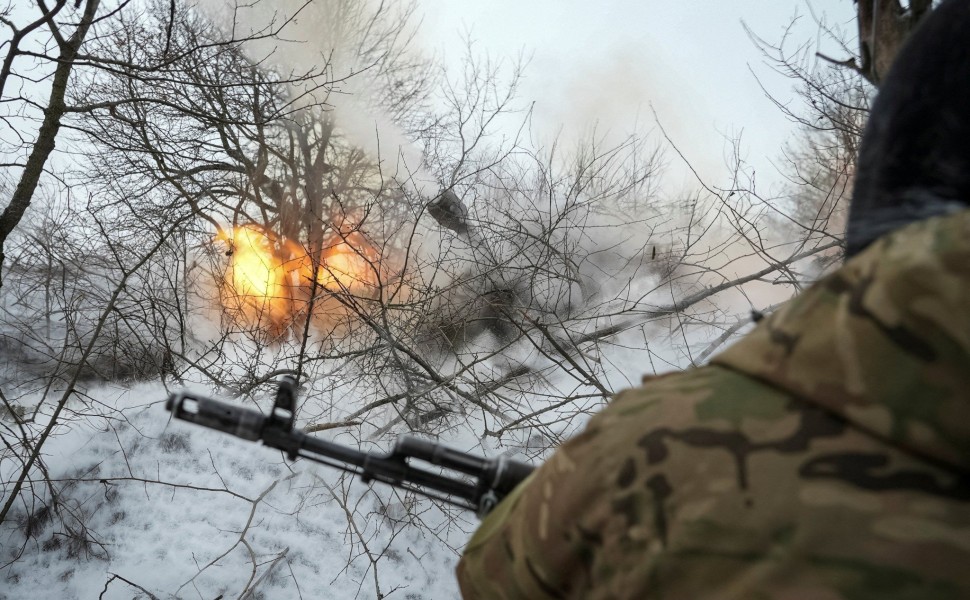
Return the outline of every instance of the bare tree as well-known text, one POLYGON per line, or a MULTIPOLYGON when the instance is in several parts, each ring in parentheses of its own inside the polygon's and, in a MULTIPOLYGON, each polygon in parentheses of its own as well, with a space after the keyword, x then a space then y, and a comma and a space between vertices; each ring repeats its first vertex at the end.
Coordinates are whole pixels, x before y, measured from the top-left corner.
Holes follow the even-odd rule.
POLYGON ((43 117, 34 139, 29 141, 20 137, 14 148, 5 149, 5 154, 13 156, 13 162, 4 165, 6 169, 19 168, 20 174, 14 191, 0 216, 0 286, 4 259, 4 245, 12 232, 16 228, 30 204, 49 158, 54 149, 63 117, 67 109, 65 100, 69 81, 83 43, 97 16, 100 0, 88 0, 76 3, 72 12, 65 0, 59 0, 49 9, 45 2, 38 1, 34 7, 35 15, 19 25, 12 19, 13 9, 10 3, 0 14, 3 23, 10 31, 10 38, 4 42, 6 53, 0 72, 0 97, 8 111, 4 119, 6 123, 26 122, 35 117, 35 102, 28 96, 21 96, 19 91, 8 96, 10 88, 23 89, 24 84, 38 84, 50 77, 50 93, 42 111, 43 117), (37 60, 54 66, 51 74, 39 80, 34 80, 37 60), (28 46, 31 35, 48 35, 39 53, 28 46), (78 19, 75 23, 65 27, 58 23, 58 19, 68 16, 78 19), (48 53, 47 44, 53 45, 56 54, 48 53))
MULTIPOLYGON (((768 64, 782 76, 795 82, 799 102, 793 104, 776 100, 775 104, 787 118, 798 126, 798 135, 783 151, 780 168, 787 181, 786 198, 762 198, 747 188, 748 196, 777 214, 780 227, 811 245, 813 239, 824 246, 834 241, 842 243, 859 145, 868 117, 870 100, 907 36, 933 6, 931 1, 910 2, 905 8, 897 1, 858 1, 856 23, 859 50, 852 49, 848 43, 854 34, 828 21, 824 15, 812 12, 811 16, 819 30, 818 47, 791 39, 790 29, 778 43, 766 41, 749 30, 749 35, 763 53, 768 64), (853 57, 845 60, 830 58, 832 54, 853 57)), ((829 250, 814 257, 815 269, 826 268, 842 257, 842 252, 829 250)), ((800 252, 809 246, 802 243, 797 248, 800 252)), ((812 279, 811 271, 803 279, 812 279)))

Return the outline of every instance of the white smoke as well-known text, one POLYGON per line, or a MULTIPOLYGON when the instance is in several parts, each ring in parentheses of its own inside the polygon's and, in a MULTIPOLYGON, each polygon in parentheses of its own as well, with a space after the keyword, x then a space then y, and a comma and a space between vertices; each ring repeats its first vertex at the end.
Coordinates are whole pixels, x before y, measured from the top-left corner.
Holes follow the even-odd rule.
POLYGON ((397 8, 362 0, 274 0, 231 6, 217 0, 200 0, 199 8, 214 22, 222 24, 223 29, 232 31, 234 38, 247 40, 243 46, 250 60, 299 83, 290 84, 295 106, 302 109, 314 108, 332 112, 339 131, 352 144, 366 153, 371 159, 381 161, 382 172, 422 198, 436 191, 434 179, 426 170, 421 152, 401 128, 381 107, 382 93, 386 90, 385 70, 388 55, 419 61, 407 44, 414 32, 407 23, 394 39, 384 42, 386 53, 375 56, 371 44, 409 17, 397 8))

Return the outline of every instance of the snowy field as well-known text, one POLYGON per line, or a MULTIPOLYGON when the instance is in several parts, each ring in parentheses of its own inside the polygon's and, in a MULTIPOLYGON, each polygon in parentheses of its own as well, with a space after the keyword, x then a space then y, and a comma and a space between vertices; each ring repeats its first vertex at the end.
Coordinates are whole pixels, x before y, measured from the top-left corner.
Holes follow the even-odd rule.
MULTIPOLYGON (((61 503, 74 513, 72 519, 40 514, 27 523, 21 506, 2 531, 4 574, 0 597, 10 600, 24 598, 370 598, 445 599, 458 597, 453 571, 460 551, 478 521, 473 514, 401 494, 382 484, 367 486, 335 470, 303 460, 289 464, 279 452, 221 433, 171 419, 163 404, 168 392, 159 382, 129 386, 109 385, 88 390, 84 402, 71 402, 66 410, 77 413, 44 447, 48 478, 60 486, 61 503), (87 531, 70 531, 63 523, 83 523, 87 531), (24 528, 32 531, 24 543, 24 528)), ((494 447, 476 438, 474 421, 456 425, 441 440, 480 456, 509 452, 520 460, 531 460, 519 450, 494 447)), ((387 450, 389 435, 380 443, 357 443, 361 429, 325 437, 370 451, 387 450)), ((645 371, 626 350, 618 371, 645 371)), ((3 480, 10 481, 18 464, 5 460, 3 480)), ((342 409, 350 413, 355 406, 349 401, 342 409)), ((272 402, 268 389, 262 407, 272 402)))
POLYGON ((407 519, 421 519, 423 528, 409 526, 401 502, 388 488, 374 490, 305 461, 289 466, 278 453, 226 435, 171 421, 162 404, 167 392, 161 385, 139 385, 130 389, 106 388, 95 390, 90 402, 113 410, 112 423, 92 416, 80 419, 45 448, 52 480, 70 479, 77 482, 63 489, 98 543, 79 546, 66 533, 36 522, 38 534, 20 549, 4 542, 4 561, 21 558, 6 570, 3 598, 92 598, 105 589, 104 598, 160 597, 197 598, 236 597, 267 598, 370 598, 395 591, 393 598, 454 598, 456 588, 451 574, 456 552, 472 522, 464 515, 454 523, 432 506, 407 519), (347 514, 356 515, 349 525, 347 514))

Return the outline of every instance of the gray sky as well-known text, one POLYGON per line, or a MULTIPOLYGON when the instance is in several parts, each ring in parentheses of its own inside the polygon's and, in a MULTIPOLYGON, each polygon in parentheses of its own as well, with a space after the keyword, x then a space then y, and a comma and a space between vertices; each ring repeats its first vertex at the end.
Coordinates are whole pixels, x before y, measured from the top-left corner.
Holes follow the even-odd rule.
MULTIPOLYGON (((751 69, 778 98, 791 98, 792 82, 770 71, 743 28, 742 21, 767 41, 778 42, 795 15, 802 15, 791 35, 793 42, 814 42, 819 33, 805 0, 711 2, 695 0, 604 0, 598 3, 576 0, 418 0, 424 19, 422 29, 424 42, 449 64, 456 64, 463 54, 462 37, 470 34, 479 52, 488 52, 493 58, 517 56, 522 51, 532 56, 521 95, 523 100, 536 101, 534 126, 541 139, 561 129, 566 140, 574 138, 593 124, 620 137, 638 124, 645 130, 652 125, 651 105, 667 131, 698 169, 707 175, 724 172, 725 137, 742 133, 747 159, 759 169, 759 183, 775 176, 769 163, 794 128, 763 94, 751 69)), ((854 32, 852 0, 810 0, 813 12, 854 32)))

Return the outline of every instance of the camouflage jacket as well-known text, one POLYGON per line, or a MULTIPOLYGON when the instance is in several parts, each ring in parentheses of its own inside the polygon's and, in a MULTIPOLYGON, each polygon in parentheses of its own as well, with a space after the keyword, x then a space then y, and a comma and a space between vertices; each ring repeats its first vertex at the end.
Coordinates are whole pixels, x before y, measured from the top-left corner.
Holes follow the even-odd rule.
POLYGON ((970 210, 955 215, 923 221, 886 236, 758 324, 752 332, 702 368, 645 379, 643 387, 621 393, 485 519, 467 547, 457 572, 465 599, 545 599, 556 598, 701 600, 742 599, 881 600, 970 598, 970 210))

